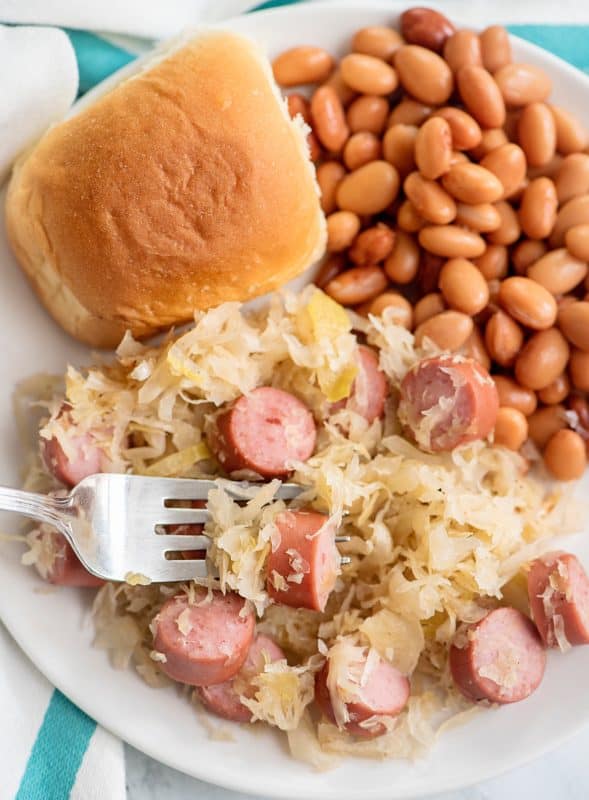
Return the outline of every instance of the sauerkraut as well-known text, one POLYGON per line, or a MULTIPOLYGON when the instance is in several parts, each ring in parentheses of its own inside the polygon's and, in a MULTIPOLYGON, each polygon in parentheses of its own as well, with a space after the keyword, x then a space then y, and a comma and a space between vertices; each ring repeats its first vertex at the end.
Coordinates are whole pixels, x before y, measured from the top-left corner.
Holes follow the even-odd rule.
MULTIPOLYGON (((261 385, 272 385, 293 393, 311 408, 319 427, 316 451, 291 477, 305 490, 289 507, 311 507, 327 515, 350 540, 339 547, 352 561, 342 569, 325 613, 274 605, 266 594, 266 561, 274 540, 280 535, 272 520, 286 507, 276 496, 278 481, 249 488, 239 503, 229 495, 221 479, 209 498, 210 519, 205 532, 214 540, 208 555, 219 574, 207 584, 238 592, 257 608, 259 630, 271 635, 288 655, 288 661, 267 663, 246 703, 255 717, 288 732, 293 754, 322 769, 331 764, 326 752, 376 757, 414 757, 432 744, 438 731, 470 706, 452 687, 447 666, 448 647, 459 626, 477 621, 518 584, 522 565, 546 548, 549 538, 572 529, 571 504, 527 473, 523 457, 481 441, 446 454, 423 453, 405 438, 396 414, 397 388, 409 368, 433 350, 416 348, 412 334, 394 323, 392 313, 365 319, 344 310, 314 287, 309 287, 299 295, 276 295, 264 311, 247 314, 233 302, 196 316, 193 327, 156 345, 142 345, 126 335, 113 361, 79 369, 69 366, 60 392, 54 379, 28 383, 19 391, 19 406, 43 407, 50 417, 40 430, 43 439, 54 437, 67 448, 71 426, 98 439, 109 469, 147 475, 211 477, 218 469, 206 445, 206 421, 216 408, 261 385), (329 652, 333 655, 345 645, 384 659, 412 678, 409 705, 378 739, 360 742, 316 715, 312 708, 314 676, 329 652), (384 417, 371 423, 336 402, 350 395, 356 373, 358 336, 375 349, 391 387, 384 417), (68 420, 57 411, 68 403, 68 420)), ((153 650, 151 622, 166 599, 181 591, 194 593, 194 585, 105 585, 94 602, 95 646, 108 650, 116 667, 132 665, 152 687, 170 684, 159 667, 165 657, 153 650)), ((51 555, 44 529, 29 533, 30 550, 24 559, 46 574, 51 555)), ((51 488, 38 460, 30 466, 28 484, 51 488)), ((338 674, 333 679, 343 688, 363 677, 338 674)), ((335 718, 345 723, 345 703, 334 707, 335 718)))

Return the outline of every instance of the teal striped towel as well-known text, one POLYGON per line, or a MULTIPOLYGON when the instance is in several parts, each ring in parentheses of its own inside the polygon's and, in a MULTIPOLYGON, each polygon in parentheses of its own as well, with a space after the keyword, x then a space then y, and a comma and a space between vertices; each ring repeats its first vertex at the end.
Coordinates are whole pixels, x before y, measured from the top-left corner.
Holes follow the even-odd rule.
MULTIPOLYGON (((125 796, 124 762, 121 743, 105 731, 49 684, 25 658, 0 624, 0 663, 4 679, 0 685, 0 702, 2 725, 0 731, 0 751, 3 755, 4 768, 0 791, 0 800, 122 800, 125 796)), ((79 70, 79 93, 84 93, 113 72, 130 62, 150 44, 145 39, 112 37, 65 28, 74 48, 79 70)), ((549 50, 589 74, 589 7, 584 24, 558 24, 531 24, 515 23, 508 26, 512 32, 549 50)), ((36 21, 22 12, 21 4, 12 4, 13 16, 3 14, 5 3, 0 0, 0 22, 36 21)), ((255 8, 268 8, 292 3, 300 0, 271 0, 255 8)), ((514 19, 505 11, 503 18, 493 2, 493 16, 499 21, 514 19)), ((567 0, 558 6, 561 21, 566 16, 567 0)), ((391 2, 391 9, 404 8, 407 2, 391 2)), ((57 22, 40 13, 37 22, 57 22)), ((540 2, 536 12, 535 19, 543 17, 540 2)), ((240 11, 247 4, 235 0, 240 11)), ((230 13, 230 2, 220 3, 230 13)), ((554 3, 544 5, 554 14, 554 3)), ((462 13, 459 18, 464 25, 469 23, 462 13)), ((193 16, 187 15, 186 22, 195 22, 193 16)), ((463 11, 468 12, 469 3, 464 2, 463 11)), ((447 5, 460 6, 458 1, 447 5)))

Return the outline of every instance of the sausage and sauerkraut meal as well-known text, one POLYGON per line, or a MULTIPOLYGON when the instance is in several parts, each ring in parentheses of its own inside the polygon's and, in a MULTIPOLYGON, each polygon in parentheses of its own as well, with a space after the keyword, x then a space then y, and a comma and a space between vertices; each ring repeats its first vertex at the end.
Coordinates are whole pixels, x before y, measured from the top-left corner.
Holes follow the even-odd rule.
POLYGON ((512 70, 506 33, 494 27, 484 38, 455 28, 437 12, 414 9, 402 16, 402 31, 369 28, 354 37, 356 52, 333 73, 333 59, 316 48, 282 55, 273 65, 279 84, 320 83, 311 100, 292 94, 291 112, 311 115, 310 149, 316 161, 332 252, 313 287, 274 296, 265 309, 247 312, 234 302, 197 314, 191 329, 147 346, 126 335, 113 361, 67 371, 65 378, 30 381, 18 390, 19 414, 41 407, 40 448, 29 469, 26 488, 58 492, 99 471, 218 480, 207 501, 210 519, 203 525, 168 526, 161 533, 207 534, 211 547, 188 557, 210 559, 210 578, 181 585, 107 584, 86 572, 62 537, 45 524, 28 533, 25 561, 56 585, 95 587, 96 642, 120 669, 132 665, 150 686, 183 685, 199 708, 236 723, 265 723, 286 732, 293 755, 322 768, 330 754, 408 757, 423 751, 449 721, 474 708, 525 700, 543 679, 547 649, 589 644, 589 579, 575 555, 555 549, 552 537, 573 530, 579 521, 565 488, 546 479, 576 477, 587 463, 580 416, 570 403, 584 401, 589 334, 583 283, 587 274, 589 221, 574 204, 565 147, 579 133, 568 117, 546 111, 544 85, 535 68, 512 70), (505 104, 519 115, 519 145, 508 142, 505 104), (528 418, 544 412, 544 442, 528 439, 528 418), (284 480, 301 485, 302 493, 288 503, 276 497, 284 480), (542 170, 556 154, 560 135, 557 188, 542 170), (238 500, 227 491, 226 478, 249 481, 238 500))
MULTIPOLYGON (((588 579, 574 555, 545 552, 548 538, 571 527, 570 506, 559 502, 559 493, 528 474, 528 462, 519 454, 489 441, 499 405, 496 386, 484 368, 470 357, 442 353, 429 340, 417 348, 412 333, 395 323, 392 309, 367 319, 349 312, 311 285, 299 295, 276 296, 267 311, 246 315, 235 302, 196 316, 194 328, 157 346, 144 346, 127 336, 112 363, 67 372, 63 395, 47 380, 40 401, 50 412, 40 431, 41 456, 30 469, 27 488, 62 489, 101 469, 162 476, 247 478, 242 500, 231 499, 221 479, 207 500, 211 518, 203 529, 213 542, 206 554, 219 577, 183 585, 104 584, 84 570, 65 541, 45 524, 29 533, 26 560, 53 584, 100 587, 94 605, 97 645, 109 651, 116 666, 132 665, 151 686, 174 682, 193 687, 196 702, 220 717, 243 722, 263 721, 287 732, 294 755, 321 764, 322 750, 372 755, 410 755, 431 742, 439 726, 474 702, 506 703, 524 699, 541 683, 547 647, 589 642, 588 579), (286 478, 303 486, 303 493, 287 504, 274 496, 286 478), (526 573, 533 621, 527 614, 526 573), (336 534, 350 539, 336 546, 336 534)), ((196 533, 200 526, 167 526, 173 533, 196 533)))

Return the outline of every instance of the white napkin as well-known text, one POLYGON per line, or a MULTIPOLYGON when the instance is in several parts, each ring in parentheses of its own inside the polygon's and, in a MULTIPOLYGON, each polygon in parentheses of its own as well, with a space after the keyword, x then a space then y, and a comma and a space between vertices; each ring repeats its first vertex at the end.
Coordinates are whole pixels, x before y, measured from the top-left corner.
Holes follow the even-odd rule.
POLYGON ((164 0, 100 0, 100 2, 89 0, 6 0, 0 0, 0 21, 7 22, 47 24, 91 30, 124 33, 146 38, 162 38, 173 35, 186 26, 200 22, 221 20, 238 14, 256 4, 250 0, 164 0))
POLYGON ((7 27, 0 24, 0 184, 14 158, 27 146, 41 135, 51 124, 64 116, 76 96, 78 85, 78 70, 74 51, 66 34, 54 28, 32 27, 7 27))
POLYGON ((0 623, 0 662, 2 673, 0 700, 2 729, 0 733, 2 774, 0 781, 0 797, 4 800, 101 800, 122 800, 126 797, 124 761, 122 743, 76 709, 32 666, 0 623), (56 726, 67 728, 66 739, 61 738, 62 752, 56 747, 52 731, 56 726), (66 746, 75 735, 83 736, 85 749, 80 753, 73 747, 66 746))

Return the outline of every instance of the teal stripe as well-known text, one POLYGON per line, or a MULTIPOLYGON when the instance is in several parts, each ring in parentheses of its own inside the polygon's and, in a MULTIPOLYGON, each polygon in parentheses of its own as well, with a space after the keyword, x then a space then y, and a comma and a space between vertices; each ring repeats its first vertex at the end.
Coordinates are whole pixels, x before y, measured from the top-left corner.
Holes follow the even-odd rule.
POLYGON ((90 740, 96 728, 96 722, 75 706, 56 689, 52 696, 28 760, 27 766, 15 800, 68 800, 80 766, 90 740))
POLYGON ((77 58, 80 77, 79 93, 82 94, 110 75, 136 58, 134 54, 114 45, 101 37, 84 31, 65 29, 73 45, 77 58))
POLYGON ((267 0, 267 2, 264 2, 250 9, 251 12, 270 9, 282 6, 291 5, 298 3, 305 0, 267 0))
POLYGON ((549 51, 583 71, 589 74, 589 25, 512 25, 508 27, 512 33, 525 39, 549 51))

